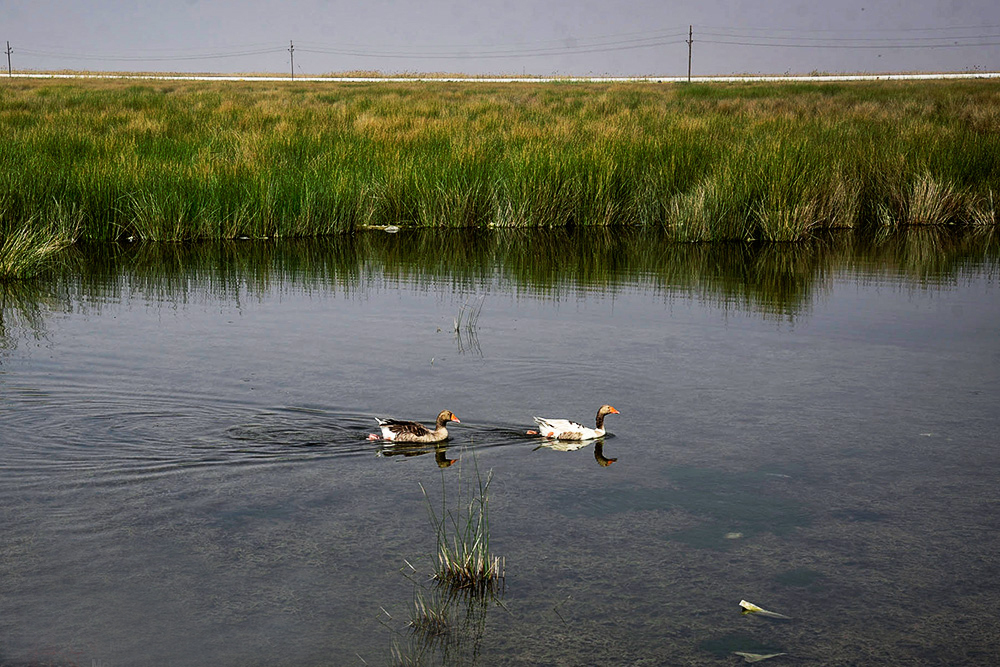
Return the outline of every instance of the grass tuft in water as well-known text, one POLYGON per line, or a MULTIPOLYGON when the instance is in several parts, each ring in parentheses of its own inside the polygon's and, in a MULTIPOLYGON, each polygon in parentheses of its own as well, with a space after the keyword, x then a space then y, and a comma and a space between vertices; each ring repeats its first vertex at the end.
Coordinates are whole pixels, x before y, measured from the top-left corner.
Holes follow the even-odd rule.
POLYGON ((460 484, 457 508, 448 509, 446 494, 442 488, 442 501, 440 513, 436 512, 425 488, 421 485, 437 539, 437 554, 433 577, 440 585, 475 596, 493 596, 502 591, 505 574, 505 564, 503 559, 491 553, 490 547, 489 506, 489 488, 493 478, 492 470, 487 473, 485 481, 476 467, 476 486, 460 484))

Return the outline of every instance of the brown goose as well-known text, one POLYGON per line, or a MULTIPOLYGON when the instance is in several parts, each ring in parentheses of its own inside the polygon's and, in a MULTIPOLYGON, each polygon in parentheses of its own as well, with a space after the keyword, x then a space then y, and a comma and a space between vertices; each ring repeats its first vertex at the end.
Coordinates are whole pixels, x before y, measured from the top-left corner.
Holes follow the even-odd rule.
POLYGON ((585 427, 578 423, 563 419, 556 419, 533 417, 539 428, 538 432, 529 430, 528 434, 538 434, 550 439, 563 440, 588 440, 605 436, 604 419, 607 414, 620 414, 618 410, 609 405, 602 405, 596 414, 596 428, 585 427))
MULTIPOLYGON (((426 443, 440 442, 448 438, 446 423, 451 421, 461 423, 459 419, 450 410, 444 410, 437 416, 435 428, 432 430, 417 422, 375 418, 381 428, 381 438, 392 442, 426 443)), ((370 434, 369 439, 375 440, 379 439, 379 434, 370 434)))

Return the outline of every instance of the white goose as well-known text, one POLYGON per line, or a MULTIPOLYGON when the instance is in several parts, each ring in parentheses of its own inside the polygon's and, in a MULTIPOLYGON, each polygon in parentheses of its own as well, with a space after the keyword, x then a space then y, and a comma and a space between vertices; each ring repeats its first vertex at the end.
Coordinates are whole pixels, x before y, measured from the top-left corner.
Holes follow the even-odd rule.
POLYGON ((534 420, 539 427, 539 431, 528 431, 528 434, 539 434, 549 439, 560 440, 570 440, 577 441, 594 439, 605 436, 604 419, 607 414, 621 414, 618 410, 609 405, 602 405, 597 413, 595 428, 589 428, 566 419, 558 419, 534 417, 534 420))

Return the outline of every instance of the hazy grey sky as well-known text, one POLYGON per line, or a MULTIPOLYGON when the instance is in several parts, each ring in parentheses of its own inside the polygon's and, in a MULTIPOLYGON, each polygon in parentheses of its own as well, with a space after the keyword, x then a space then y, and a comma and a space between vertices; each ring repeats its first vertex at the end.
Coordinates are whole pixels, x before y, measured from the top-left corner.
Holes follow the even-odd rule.
POLYGON ((1000 0, 465 0, 89 0, 0 0, 0 47, 9 39, 14 69, 68 69, 200 72, 289 72, 289 40, 293 41, 295 74, 321 74, 354 70, 515 74, 608 75, 682 75, 687 72, 687 29, 694 24, 693 74, 995 70, 1000 69, 1000 0))

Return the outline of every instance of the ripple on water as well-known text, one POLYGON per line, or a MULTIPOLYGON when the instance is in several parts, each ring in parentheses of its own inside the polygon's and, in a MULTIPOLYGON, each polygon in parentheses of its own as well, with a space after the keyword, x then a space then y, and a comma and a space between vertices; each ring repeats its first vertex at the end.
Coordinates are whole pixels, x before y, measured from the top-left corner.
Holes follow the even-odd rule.
MULTIPOLYGON (((347 456, 373 456, 382 447, 366 438, 376 430, 374 416, 330 408, 286 406, 264 408, 206 396, 154 394, 143 395, 101 392, 83 386, 46 392, 21 392, 7 398, 14 406, 5 417, 8 433, 19 433, 19 438, 4 443, 3 469, 22 484, 53 483, 52 474, 82 472, 94 483, 119 483, 135 477, 167 474, 176 470, 212 466, 278 463, 284 464, 347 456)), ((466 423, 454 429, 448 446, 498 447, 524 443, 524 431, 508 425, 466 423)))
POLYGON ((88 392, 79 390, 41 395, 28 393, 10 398, 14 407, 5 414, 5 431, 18 436, 4 441, 1 466, 8 485, 57 487, 62 484, 124 484, 145 477, 166 475, 205 467, 280 464, 284 465, 332 457, 374 455, 375 449, 365 438, 371 430, 369 419, 328 410, 277 408, 268 410, 202 396, 130 395, 88 392))

